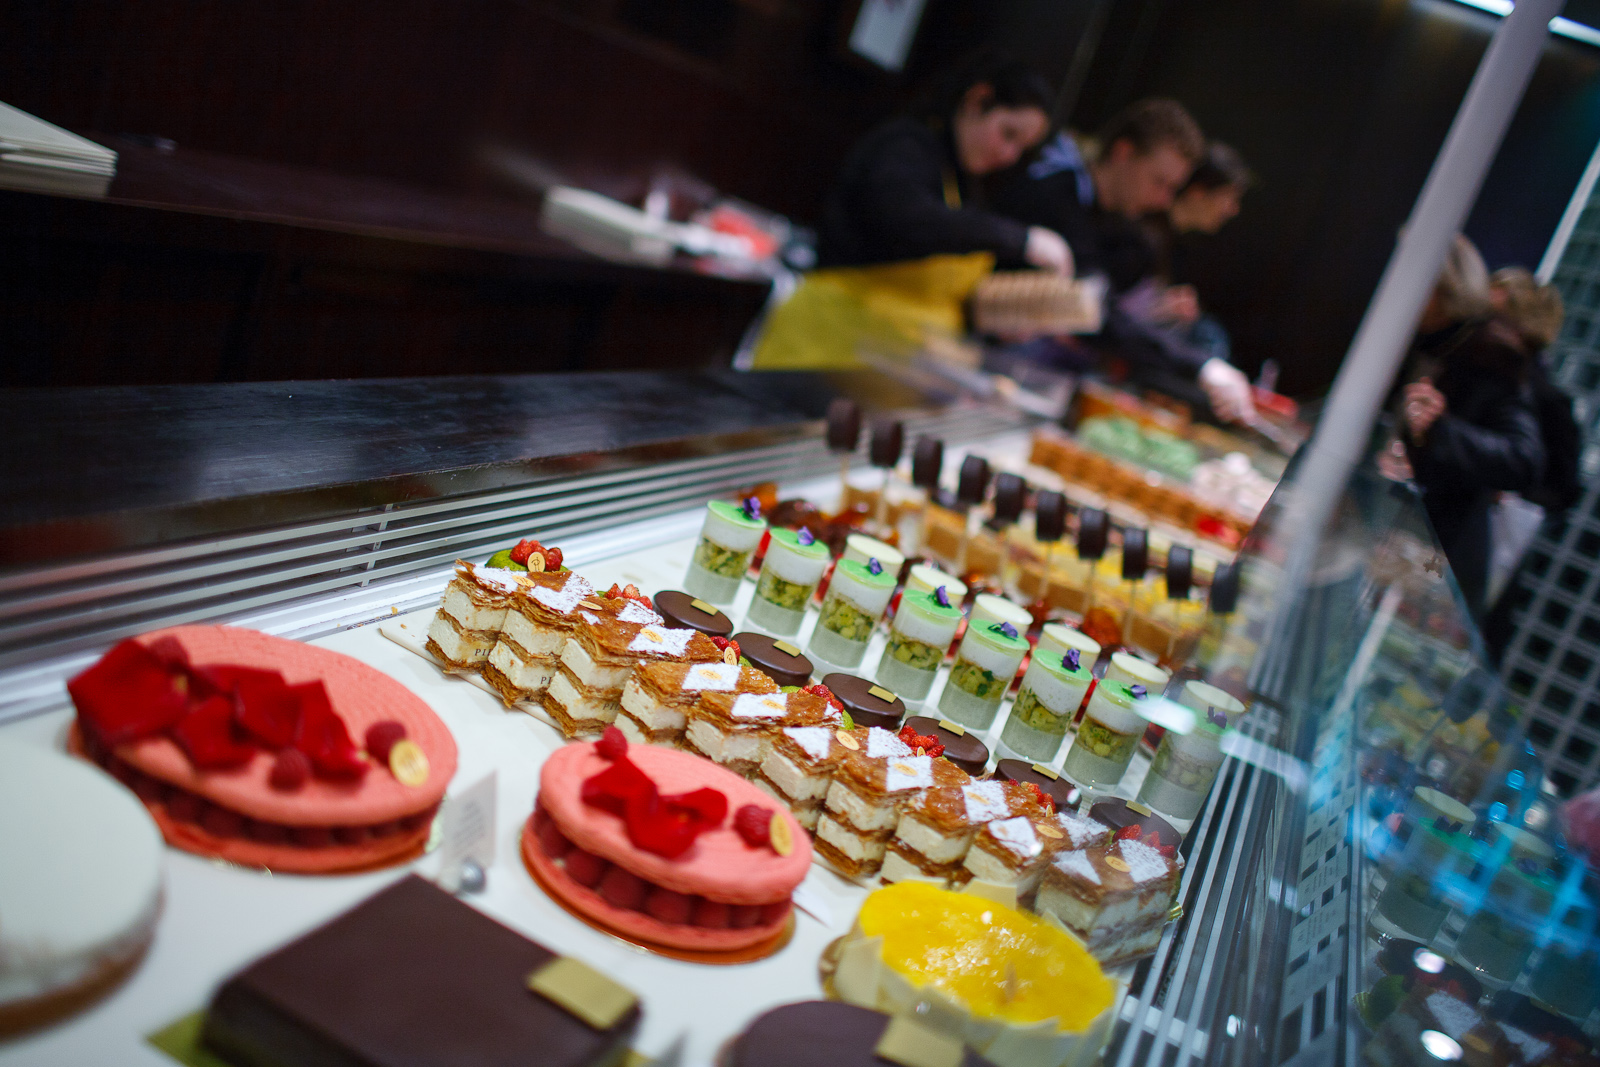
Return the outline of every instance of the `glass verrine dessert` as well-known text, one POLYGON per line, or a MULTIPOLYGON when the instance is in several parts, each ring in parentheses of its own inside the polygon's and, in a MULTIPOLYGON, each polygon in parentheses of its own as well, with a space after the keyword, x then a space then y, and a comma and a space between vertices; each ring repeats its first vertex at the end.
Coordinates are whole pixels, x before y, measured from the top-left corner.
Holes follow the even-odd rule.
POLYGON ((961 619, 961 610, 942 585, 931 592, 908 591, 903 595, 889 632, 888 641, 875 674, 875 680, 907 701, 921 701, 927 696, 961 619))
POLYGON ((752 497, 742 505, 720 500, 709 501, 701 533, 684 580, 684 591, 716 604, 730 604, 734 601, 753 554, 767 528, 767 522, 760 517, 759 503, 752 497))
POLYGON ((962 640, 938 705, 941 712, 955 722, 972 729, 985 730, 991 726, 1029 647, 1027 641, 1010 622, 985 623, 973 622, 968 628, 962 640))
POLYGON ((1147 697, 1147 690, 1141 685, 1130 685, 1104 677, 1095 688, 1076 736, 1063 764, 1063 774, 1082 788, 1089 790, 1107 790, 1119 783, 1149 722, 1138 707, 1147 697))
POLYGON ((1220 745, 1229 721, 1225 712, 1214 708, 1202 713, 1193 730, 1182 735, 1169 728, 1164 734, 1138 796, 1138 801, 1166 815, 1180 819, 1192 819, 1198 814, 1225 758, 1220 745))
POLYGON ((1002 744, 1019 756, 1045 764, 1055 758, 1086 692, 1094 680, 1087 664, 1092 663, 1075 648, 1062 652, 1051 650, 1036 650, 1001 734, 1002 744))
POLYGON ((839 667, 854 668, 861 662, 878 620, 882 615, 895 588, 895 574, 874 556, 864 563, 849 559, 842 560, 835 569, 809 644, 809 651, 812 656, 839 667))
POLYGON ((746 617, 748 622, 779 636, 792 636, 799 631, 808 605, 820 581, 829 559, 828 548, 805 528, 798 531, 780 528, 773 530, 752 601, 746 617))

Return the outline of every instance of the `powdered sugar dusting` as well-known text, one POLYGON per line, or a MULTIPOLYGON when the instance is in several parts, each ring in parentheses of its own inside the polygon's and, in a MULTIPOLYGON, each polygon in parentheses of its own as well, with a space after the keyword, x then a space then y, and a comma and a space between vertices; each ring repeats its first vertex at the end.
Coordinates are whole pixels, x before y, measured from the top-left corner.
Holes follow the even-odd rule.
POLYGON ((1090 817, 1071 812, 1062 812, 1057 817, 1057 821, 1075 847, 1082 847, 1107 833, 1107 827, 1090 817))
POLYGON ((731 709, 731 716, 737 719, 756 720, 779 720, 786 714, 788 695, 784 693, 775 694, 743 694, 737 697, 731 709))
POLYGON ((932 757, 925 756, 898 756, 890 758, 886 767, 885 788, 887 792, 895 792, 917 788, 927 788, 933 786, 932 757))
POLYGON ((908 746, 892 733, 879 727, 871 727, 868 732, 866 753, 869 758, 883 758, 912 755, 912 751, 908 746))
POLYGON ((1496 1023, 1511 1042, 1517 1046, 1525 1063, 1534 1064, 1543 1062, 1552 1049, 1551 1044, 1525 1031, 1504 1022, 1496 1023))
POLYGON ((1010 808, 1006 801, 1003 783, 995 781, 983 781, 962 786, 962 791, 968 821, 975 824, 986 823, 1010 815, 1010 808))
POLYGON ((790 727, 783 730, 814 762, 826 759, 831 749, 832 730, 825 727, 790 727))
POLYGON ((519 587, 516 573, 508 570, 498 568, 480 567, 468 564, 472 578, 479 584, 507 593, 515 592, 519 587))
MULTIPOLYGON (((588 594, 586 590, 587 583, 579 579, 575 581, 569 580, 562 589, 557 590, 535 585, 531 592, 532 598, 551 611, 558 614, 570 614, 588 594)), ((584 612, 585 618, 594 618, 588 612, 584 612)))
POLYGON ((581 618, 591 625, 596 624, 600 621, 599 616, 587 611, 579 611, 581 618))
POLYGON ((1055 867, 1065 874, 1099 885, 1101 880, 1086 852, 1081 850, 1064 852, 1053 861, 1055 867))
POLYGON ((991 836, 999 843, 1023 858, 1030 858, 1041 851, 1042 846, 1029 819, 1025 817, 1015 817, 989 823, 987 829, 991 836))
POLYGON ((1454 997, 1442 992, 1435 992, 1426 998, 1427 1007, 1444 1030, 1453 1039, 1458 1040, 1480 1022, 1480 1015, 1475 1009, 1454 997))
POLYGON ((663 619, 658 613, 635 600, 629 599, 618 615, 618 619, 623 622, 635 624, 650 625, 662 623, 663 619))
POLYGON ((628 646, 630 652, 667 657, 678 657, 683 655, 691 638, 695 635, 696 631, 671 629, 654 625, 646 625, 635 636, 628 646))
POLYGON ((683 687, 686 690, 728 691, 733 689, 739 679, 740 669, 738 664, 717 663, 693 664, 685 676, 683 687))
POLYGON ((1123 858, 1129 866, 1128 876, 1135 882, 1141 883, 1165 876, 1170 868, 1169 861, 1155 848, 1136 840, 1123 840, 1118 843, 1123 858))

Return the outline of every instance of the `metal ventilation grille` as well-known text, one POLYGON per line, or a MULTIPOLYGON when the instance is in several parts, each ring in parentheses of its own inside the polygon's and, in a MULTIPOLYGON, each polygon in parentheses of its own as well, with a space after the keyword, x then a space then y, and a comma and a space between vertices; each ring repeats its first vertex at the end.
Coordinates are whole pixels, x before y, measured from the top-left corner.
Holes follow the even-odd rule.
MULTIPOLYGON (((762 481, 789 481, 826 474, 838 467, 813 426, 803 425, 779 431, 784 440, 770 446, 590 474, 551 477, 510 489, 372 507, 340 518, 261 528, 0 574, 0 671, 97 648, 123 637, 161 626, 233 618, 304 598, 326 596, 435 569, 455 558, 487 555, 522 535, 558 540, 695 506, 704 500, 762 481)), ((906 420, 908 433, 931 433, 953 442, 974 440, 1026 424, 1024 415, 985 406, 906 420)))

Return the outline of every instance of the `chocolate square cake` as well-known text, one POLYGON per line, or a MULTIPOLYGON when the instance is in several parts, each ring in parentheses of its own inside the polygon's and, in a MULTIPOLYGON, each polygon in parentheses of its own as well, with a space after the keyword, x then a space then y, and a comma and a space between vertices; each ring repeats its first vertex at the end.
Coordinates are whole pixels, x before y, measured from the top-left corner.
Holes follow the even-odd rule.
POLYGON ((237 1067, 459 1067, 597 1067, 621 1060, 642 1015, 636 1002, 601 1030, 528 988, 529 975, 557 958, 554 953, 491 919, 420 878, 413 875, 379 893, 338 918, 246 968, 225 983, 210 1005, 202 1033, 202 1043, 237 1067))

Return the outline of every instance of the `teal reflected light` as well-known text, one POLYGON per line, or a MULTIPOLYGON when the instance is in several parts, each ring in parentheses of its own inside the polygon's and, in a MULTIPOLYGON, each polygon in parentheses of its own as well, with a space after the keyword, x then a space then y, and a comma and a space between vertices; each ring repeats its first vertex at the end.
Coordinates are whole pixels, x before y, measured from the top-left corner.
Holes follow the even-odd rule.
MULTIPOLYGON (((1549 29, 1553 33, 1596 46, 1600 46, 1600 30, 1561 16, 1550 19, 1549 29)), ((1497 15, 1504 16, 1510 13, 1514 5, 1512 0, 1455 0, 1455 2, 1497 15)))

